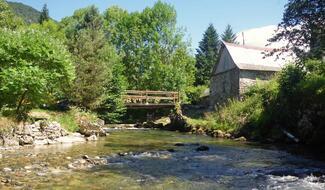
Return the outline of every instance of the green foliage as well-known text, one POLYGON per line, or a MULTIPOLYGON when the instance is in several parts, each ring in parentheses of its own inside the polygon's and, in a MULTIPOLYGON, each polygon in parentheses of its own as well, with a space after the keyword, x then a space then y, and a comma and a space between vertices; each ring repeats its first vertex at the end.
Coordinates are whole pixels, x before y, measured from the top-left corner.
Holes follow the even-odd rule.
POLYGON ((189 54, 188 44, 182 41, 183 33, 176 26, 176 12, 173 7, 165 3, 159 1, 151 8, 146 8, 141 12, 130 13, 117 7, 111 7, 104 13, 105 23, 108 38, 116 47, 119 53, 123 56, 122 61, 125 68, 125 74, 130 88, 139 90, 143 89, 158 90, 180 90, 190 85, 194 82, 194 74, 195 70, 193 58, 189 54))
POLYGON ((92 6, 75 12, 74 16, 72 17, 72 21, 69 21, 67 28, 72 27, 72 31, 67 31, 67 39, 71 39, 67 42, 70 52, 74 55, 76 66, 76 79, 73 88, 73 98, 76 103, 81 106, 90 109, 95 109, 103 102, 105 95, 105 86, 111 77, 109 66, 111 52, 115 50, 108 45, 105 39, 105 36, 102 30, 102 26, 96 26, 100 17, 99 10, 92 6), (83 15, 78 15, 81 10, 83 15), (77 17, 81 17, 80 19, 76 19, 77 17))
POLYGON ((37 10, 32 7, 29 6, 22 3, 16 2, 7 2, 8 4, 12 9, 15 14, 16 15, 21 18, 25 21, 25 23, 31 24, 34 23, 38 23, 39 21, 40 15, 41 13, 37 10))
POLYGON ((325 4, 324 0, 289 0, 288 4, 285 7, 285 11, 283 15, 282 21, 279 25, 279 28, 276 35, 269 40, 272 42, 280 41, 286 38, 288 44, 279 51, 286 51, 290 50, 294 52, 299 58, 303 58, 310 57, 318 59, 322 59, 324 55, 325 49, 325 22, 324 24, 325 16, 325 4), (306 46, 310 46, 310 51, 306 53, 306 46))
POLYGON ((118 122, 121 116, 124 114, 125 110, 122 99, 122 95, 126 87, 126 80, 124 76, 124 65, 121 64, 121 60, 117 54, 114 47, 109 42, 106 38, 104 30, 104 21, 97 8, 93 6, 83 9, 77 10, 72 17, 68 17, 64 19, 63 24, 68 41, 67 42, 70 51, 74 54, 76 65, 76 75, 77 75, 73 89, 73 100, 80 106, 89 109, 98 111, 101 117, 107 122, 118 122))
POLYGON ((2 0, 0 0, 0 26, 1 28, 16 29, 24 25, 24 22, 14 14, 9 6, 6 1, 2 0))
POLYGON ((38 20, 40 24, 41 24, 46 21, 50 20, 49 11, 47 7, 47 3, 46 5, 45 3, 40 14, 39 19, 40 20, 38 20))
POLYGON ((79 129, 79 125, 81 121, 81 120, 85 121, 93 122, 98 120, 98 116, 94 113, 93 112, 85 111, 79 108, 76 107, 72 107, 68 110, 63 112, 59 111, 40 109, 35 109, 31 110, 29 115, 31 117, 30 115, 46 115, 49 120, 51 121, 55 121, 61 124, 62 127, 70 132, 77 132, 79 129))
POLYGON ((13 32, 9 30, 0 30, 0 62, 1 66, 0 73, 0 97, 1 107, 5 106, 15 108, 18 115, 23 115, 30 109, 42 103, 47 103, 50 101, 62 96, 66 89, 69 85, 74 76, 74 68, 70 58, 70 54, 66 51, 64 46, 58 41, 48 36, 44 33, 32 30, 26 30, 13 32))
POLYGON ((196 79, 195 84, 198 85, 208 85, 210 81, 212 69, 213 67, 218 61, 219 48, 220 44, 219 37, 213 25, 211 23, 203 35, 203 39, 199 42, 199 48, 197 49, 196 60, 196 65, 195 65, 197 70, 196 75, 196 79))
MULTIPOLYGON (((209 89, 208 88, 208 87, 204 85, 199 85, 201 86, 189 86, 185 91, 188 102, 193 103, 198 103, 204 95, 205 90, 209 89)), ((185 101, 183 100, 182 100, 183 102, 185 101)))
POLYGON ((106 87, 106 96, 104 101, 100 107, 97 111, 99 112, 101 118, 105 120, 106 123, 118 123, 125 113, 126 111, 122 97, 122 96, 127 88, 126 78, 125 78, 123 74, 124 70, 124 67, 121 62, 118 62, 113 65, 112 75, 112 79, 109 82, 106 87))
POLYGON ((49 35, 57 39, 60 39, 62 41, 66 41, 66 38, 65 33, 63 29, 60 25, 61 24, 54 22, 56 21, 50 20, 46 20, 48 21, 43 21, 42 24, 34 23, 29 26, 29 28, 37 30, 46 32, 49 35))
POLYGON ((236 38, 236 34, 233 31, 231 25, 227 24, 229 25, 227 25, 225 30, 221 36, 222 40, 229 43, 235 43, 236 38))

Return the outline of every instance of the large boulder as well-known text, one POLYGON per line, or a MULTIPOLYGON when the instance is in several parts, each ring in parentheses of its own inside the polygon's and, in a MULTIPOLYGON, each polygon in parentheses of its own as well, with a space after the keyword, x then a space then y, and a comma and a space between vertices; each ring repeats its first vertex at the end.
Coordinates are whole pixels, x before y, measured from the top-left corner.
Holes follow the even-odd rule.
POLYGON ((180 113, 174 113, 169 116, 170 120, 170 123, 166 126, 168 130, 176 131, 187 132, 191 131, 191 128, 187 122, 185 117, 180 113))
POLYGON ((33 137, 26 135, 19 138, 19 145, 23 145, 21 146, 26 145, 30 145, 34 144, 34 140, 33 137))
POLYGON ((106 133, 104 129, 103 130, 104 122, 105 121, 98 119, 98 121, 92 122, 93 121, 81 120, 79 123, 79 132, 83 135, 87 137, 89 137, 93 135, 100 136, 106 136, 106 133))

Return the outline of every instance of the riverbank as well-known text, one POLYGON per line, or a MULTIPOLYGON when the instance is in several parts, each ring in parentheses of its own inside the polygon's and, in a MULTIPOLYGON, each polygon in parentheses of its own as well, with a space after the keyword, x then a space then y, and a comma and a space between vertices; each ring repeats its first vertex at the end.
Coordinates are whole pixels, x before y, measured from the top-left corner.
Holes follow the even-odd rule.
POLYGON ((18 122, 10 117, 1 117, 0 128, 0 148, 7 149, 22 146, 34 146, 58 144, 72 143, 76 143, 90 141, 96 141, 99 136, 105 136, 108 134, 103 130, 104 122, 92 114, 80 111, 75 108, 73 108, 68 111, 62 112, 46 110, 34 110, 29 113, 27 120, 18 122))
MULTIPOLYGON (((262 143, 266 147, 275 147, 279 149, 293 153, 297 155, 301 155, 306 156, 310 158, 325 161, 325 149, 321 146, 316 146, 305 144, 301 142, 297 142, 293 139, 289 137, 278 128, 271 134, 267 135, 263 138, 253 138, 242 131, 238 130, 234 130, 234 128, 223 128, 219 126, 215 127, 217 123, 212 123, 216 121, 209 119, 204 119, 204 113, 208 113, 206 109, 196 109, 193 111, 189 111, 192 106, 188 106, 184 111, 184 115, 182 114, 172 114, 168 117, 164 117, 151 121, 135 124, 108 125, 105 127, 111 127, 117 129, 155 129, 171 131, 175 131, 198 135, 209 136, 218 139, 229 139, 235 141, 245 141, 255 143, 262 143)), ((257 129, 249 129, 252 130, 259 130, 257 129)))
POLYGON ((180 113, 174 113, 176 114, 171 114, 167 117, 163 117, 154 121, 149 121, 141 123, 135 124, 118 124, 120 125, 113 124, 105 125, 109 128, 116 129, 157 129, 171 131, 185 132, 191 134, 204 135, 213 137, 218 138, 228 139, 232 139, 236 141, 244 141, 248 140, 245 137, 241 136, 236 136, 236 134, 218 129, 213 129, 203 125, 197 124, 195 119, 190 118, 180 113))

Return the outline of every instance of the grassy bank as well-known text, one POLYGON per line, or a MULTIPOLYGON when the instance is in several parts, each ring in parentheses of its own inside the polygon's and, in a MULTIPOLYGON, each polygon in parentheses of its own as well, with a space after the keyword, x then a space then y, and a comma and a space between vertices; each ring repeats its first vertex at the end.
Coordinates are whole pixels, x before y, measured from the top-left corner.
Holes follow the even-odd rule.
POLYGON ((32 110, 29 114, 30 118, 45 118, 51 121, 55 121, 60 123, 62 127, 71 132, 75 132, 79 130, 79 126, 81 121, 83 120, 92 122, 98 120, 98 116, 95 113, 91 112, 84 111, 78 108, 74 107, 73 107, 66 111, 45 110, 43 109, 36 109, 32 110))
MULTIPOLYGON (((61 124, 61 126, 70 132, 75 132, 79 130, 80 122, 83 121, 87 121, 94 122, 98 120, 98 116, 95 113, 91 112, 87 112, 75 107, 73 107, 68 110, 64 111, 51 110, 43 109, 35 109, 31 110, 28 114, 28 119, 24 122, 32 122, 36 120, 43 119, 45 119, 51 121, 55 121, 61 124)), ((0 121, 0 132, 3 131, 3 132, 8 131, 17 126, 23 123, 16 120, 15 114, 10 114, 14 111, 9 110, 5 110, 1 112, 0 121)))

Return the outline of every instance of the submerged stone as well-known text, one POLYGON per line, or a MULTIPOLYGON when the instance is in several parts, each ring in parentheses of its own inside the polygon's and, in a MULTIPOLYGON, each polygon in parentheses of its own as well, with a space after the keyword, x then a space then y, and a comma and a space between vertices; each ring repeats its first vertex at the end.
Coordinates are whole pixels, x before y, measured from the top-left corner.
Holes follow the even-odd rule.
POLYGON ((183 143, 175 143, 174 146, 185 146, 185 144, 183 143))
POLYGON ((196 151, 208 151, 209 149, 209 147, 204 145, 199 146, 197 149, 196 147, 196 151))

